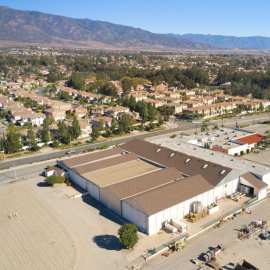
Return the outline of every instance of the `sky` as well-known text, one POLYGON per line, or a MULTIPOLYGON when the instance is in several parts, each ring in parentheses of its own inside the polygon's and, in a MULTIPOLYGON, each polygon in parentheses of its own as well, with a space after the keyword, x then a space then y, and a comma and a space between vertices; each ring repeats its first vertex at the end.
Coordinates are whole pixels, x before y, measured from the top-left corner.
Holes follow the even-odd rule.
POLYGON ((165 33, 184 34, 188 33, 199 34, 228 35, 239 36, 265 36, 270 37, 270 20, 269 16, 270 0, 184 0, 122 0, 48 0, 44 1, 30 0, 25 1, 19 0, 1 0, 0 5, 9 7, 14 9, 25 10, 38 11, 57 15, 61 15, 74 18, 85 18, 109 22, 144 29, 156 33, 165 33))

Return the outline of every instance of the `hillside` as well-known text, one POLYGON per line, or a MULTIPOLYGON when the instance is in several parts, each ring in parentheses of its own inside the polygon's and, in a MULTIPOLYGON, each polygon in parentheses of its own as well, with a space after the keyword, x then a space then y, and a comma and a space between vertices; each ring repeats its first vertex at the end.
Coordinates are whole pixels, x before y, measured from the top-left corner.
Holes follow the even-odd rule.
POLYGON ((181 35, 173 34, 165 34, 170 37, 175 37, 192 41, 204 43, 215 46, 224 48, 237 49, 270 49, 270 38, 268 37, 255 36, 251 37, 240 37, 230 36, 212 35, 190 34, 181 35))
POLYGON ((119 49, 164 50, 176 50, 180 49, 203 50, 213 49, 213 46, 175 37, 169 37, 165 35, 152 33, 141 29, 104 22, 87 19, 75 19, 62 16, 47 14, 35 11, 23 11, 11 9, 7 7, 0 7, 0 43, 10 43, 14 44, 19 43, 56 45, 71 46, 75 47, 80 46, 97 49, 119 49))

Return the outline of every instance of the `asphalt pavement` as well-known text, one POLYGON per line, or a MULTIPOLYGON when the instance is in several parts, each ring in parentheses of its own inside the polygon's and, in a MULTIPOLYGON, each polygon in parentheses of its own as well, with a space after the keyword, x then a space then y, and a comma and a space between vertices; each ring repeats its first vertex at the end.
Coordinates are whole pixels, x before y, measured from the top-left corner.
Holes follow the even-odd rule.
MULTIPOLYGON (((200 133, 200 126, 203 124, 200 122, 193 122, 181 121, 177 120, 176 123, 178 127, 171 129, 141 134, 134 136, 128 136, 113 140, 84 146, 74 148, 78 154, 88 149, 92 149, 101 148, 105 144, 111 146, 111 145, 120 144, 127 142, 135 138, 140 139, 169 134, 179 132, 184 132, 190 130, 196 130, 200 133)), ((51 153, 40 155, 33 155, 29 157, 14 160, 14 161, 10 160, 6 161, 0 163, 0 169, 9 168, 15 165, 15 166, 41 161, 60 157, 66 155, 67 150, 56 150, 51 153)), ((242 119, 238 119, 238 125, 245 125, 256 124, 265 120, 270 119, 268 114, 261 115, 249 116, 242 119)), ((221 120, 212 121, 208 123, 209 128, 214 125, 218 123, 219 125, 223 124, 227 127, 235 127, 236 121, 235 119, 225 119, 221 120)))

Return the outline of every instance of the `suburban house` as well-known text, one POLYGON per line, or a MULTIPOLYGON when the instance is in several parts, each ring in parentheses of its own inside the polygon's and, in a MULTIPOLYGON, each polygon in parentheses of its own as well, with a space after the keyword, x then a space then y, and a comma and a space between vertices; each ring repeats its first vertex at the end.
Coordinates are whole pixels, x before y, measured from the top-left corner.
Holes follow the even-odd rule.
MULTIPOLYGON (((86 121, 80 120, 78 121, 81 129, 82 133, 80 137, 81 138, 85 137, 89 137, 91 135, 92 131, 92 129, 91 124, 86 121)), ((68 127, 71 128, 72 126, 72 121, 68 122, 68 127)))
POLYGON ((44 112, 46 115, 47 119, 54 121, 63 120, 64 120, 66 115, 66 111, 62 109, 55 108, 51 108, 44 111, 44 112))
POLYGON ((38 126, 43 124, 44 120, 46 119, 46 115, 42 113, 38 113, 32 112, 26 115, 22 115, 21 117, 21 120, 17 121, 20 125, 24 125, 31 122, 33 126, 36 125, 38 126))
POLYGON ((54 100, 50 102, 51 103, 47 105, 49 106, 47 107, 55 109, 60 109, 66 111, 70 110, 72 109, 72 105, 69 103, 64 102, 55 100, 54 100))
POLYGON ((112 118, 110 117, 94 117, 96 118, 92 118, 92 128, 95 127, 100 128, 107 128, 111 126, 112 118), (102 127, 102 123, 103 123, 103 127, 102 127))
POLYGON ((115 117, 118 121, 119 115, 119 113, 126 113, 130 111, 130 109, 126 107, 120 106, 115 106, 117 107, 113 107, 109 109, 105 112, 106 114, 107 115, 111 117, 115 117))
POLYGON ((87 114, 87 107, 84 105, 79 105, 74 108, 74 112, 75 112, 77 116, 81 118, 86 116, 87 114))
POLYGON ((145 102, 150 103, 153 105, 155 105, 156 108, 160 107, 166 104, 166 102, 162 100, 149 99, 145 99, 145 102))
POLYGON ((174 102, 165 104, 165 108, 169 109, 173 109, 175 114, 178 113, 180 113, 184 110, 182 109, 186 109, 187 107, 187 105, 176 103, 172 103, 174 102))

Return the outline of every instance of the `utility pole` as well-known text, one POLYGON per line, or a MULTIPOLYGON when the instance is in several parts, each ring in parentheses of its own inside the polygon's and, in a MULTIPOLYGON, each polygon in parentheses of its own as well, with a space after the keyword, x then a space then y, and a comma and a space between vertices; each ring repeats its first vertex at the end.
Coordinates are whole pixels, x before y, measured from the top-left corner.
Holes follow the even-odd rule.
POLYGON ((15 174, 15 180, 17 180, 17 175, 15 165, 13 161, 14 172, 15 174))

